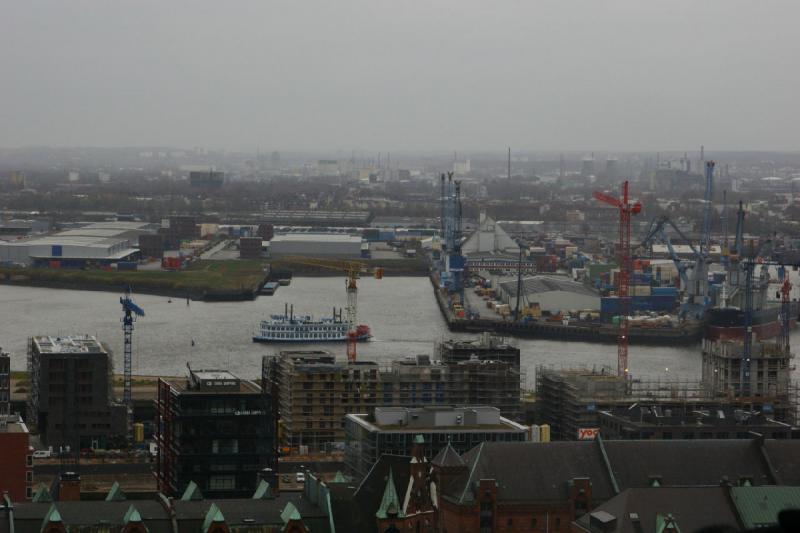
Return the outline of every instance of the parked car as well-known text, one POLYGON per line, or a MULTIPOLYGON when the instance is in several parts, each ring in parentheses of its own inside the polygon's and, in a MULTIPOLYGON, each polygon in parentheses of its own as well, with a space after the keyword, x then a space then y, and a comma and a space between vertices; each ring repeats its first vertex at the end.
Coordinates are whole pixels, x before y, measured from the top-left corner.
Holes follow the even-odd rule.
POLYGON ((304 483, 305 481, 305 474, 302 472, 297 472, 296 475, 296 482, 299 483, 304 483))
POLYGON ((32 453, 33 458, 49 458, 52 456, 52 452, 49 450, 36 450, 32 453))

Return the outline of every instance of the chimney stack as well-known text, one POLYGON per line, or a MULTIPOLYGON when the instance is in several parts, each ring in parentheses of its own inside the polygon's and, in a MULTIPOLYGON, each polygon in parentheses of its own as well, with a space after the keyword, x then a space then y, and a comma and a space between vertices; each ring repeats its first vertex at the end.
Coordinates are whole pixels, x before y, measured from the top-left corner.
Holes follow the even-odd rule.
POLYGON ((70 471, 61 473, 59 483, 59 494, 58 492, 59 501, 80 501, 80 490, 81 486, 80 481, 80 477, 78 473, 70 471))

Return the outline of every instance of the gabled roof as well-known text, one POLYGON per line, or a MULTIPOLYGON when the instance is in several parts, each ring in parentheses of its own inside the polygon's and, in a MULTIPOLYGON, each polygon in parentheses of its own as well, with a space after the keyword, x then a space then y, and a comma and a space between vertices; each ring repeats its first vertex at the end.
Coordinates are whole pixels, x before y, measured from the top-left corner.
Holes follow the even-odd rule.
POLYGON ((269 484, 266 480, 262 479, 256 489, 251 499, 258 499, 271 498, 272 494, 271 488, 269 484))
POLYGON ((378 518, 386 518, 390 515, 403 516, 402 507, 398 496, 393 477, 392 469, 390 467, 388 477, 380 505, 375 515, 378 518))
POLYGON ((607 533, 639 533, 643 532, 664 533, 684 533, 696 531, 713 525, 727 526, 736 531, 741 529, 736 513, 727 494, 727 487, 702 487, 638 488, 626 490, 579 518, 575 523, 584 531, 592 531, 590 524, 596 516, 596 520, 614 525, 607 533))
POLYGON ((603 442, 612 469, 621 489, 651 486, 653 476, 660 476, 661 487, 676 486, 717 486, 725 478, 736 485, 741 477, 751 477, 754 485, 772 484, 771 475, 755 440, 658 440, 630 441, 617 440, 603 442))
POLYGON ((126 495, 122 490, 118 482, 116 480, 112 486, 107 495, 104 501, 122 501, 126 500, 126 495))
POLYGON ((203 500, 203 496, 198 486, 194 481, 190 481, 181 497, 181 501, 198 501, 203 500))
POLYGON ((125 514, 123 518, 123 523, 127 525, 132 522, 133 523, 142 523, 142 518, 139 512, 132 503, 125 514))
POLYGON ((281 517, 284 523, 285 524, 292 520, 302 520, 301 516, 299 512, 292 502, 287 502, 286 506, 281 513, 281 517))
POLYGON ((471 503, 474 499, 474 491, 480 479, 493 479, 497 481, 499 502, 534 501, 540 502, 563 501, 567 495, 567 482, 574 478, 587 477, 591 479, 594 499, 603 500, 610 498, 615 494, 598 448, 589 442, 558 442, 544 443, 522 442, 485 442, 462 455, 462 459, 466 462, 467 472, 445 487, 441 487, 442 496, 458 503, 471 503))
POLYGON ((431 464, 435 466, 446 467, 464 467, 466 464, 459 454, 452 446, 448 439, 446 446, 439 451, 435 457, 431 460, 431 464))
POLYGON ((202 529, 203 533, 208 532, 212 525, 216 523, 217 524, 225 523, 225 518, 221 511, 214 502, 212 503, 207 512, 203 524, 202 529))
POLYGON ((62 523, 62 519, 56 507, 55 503, 52 503, 49 509, 42 522, 40 531, 44 531, 50 523, 62 523))

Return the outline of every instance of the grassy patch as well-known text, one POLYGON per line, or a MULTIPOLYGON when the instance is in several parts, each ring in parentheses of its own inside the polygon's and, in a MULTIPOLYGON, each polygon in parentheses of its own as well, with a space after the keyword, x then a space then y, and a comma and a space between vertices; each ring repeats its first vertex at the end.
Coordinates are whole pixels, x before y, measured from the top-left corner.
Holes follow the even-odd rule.
POLYGON ((174 293, 213 293, 218 292, 256 290, 263 277, 263 262, 255 260, 201 261, 194 262, 187 270, 177 271, 121 271, 52 269, 38 268, 0 268, 0 279, 21 283, 56 283, 80 286, 85 285, 101 287, 117 287, 122 288, 128 285, 141 289, 146 288, 167 291, 174 293))

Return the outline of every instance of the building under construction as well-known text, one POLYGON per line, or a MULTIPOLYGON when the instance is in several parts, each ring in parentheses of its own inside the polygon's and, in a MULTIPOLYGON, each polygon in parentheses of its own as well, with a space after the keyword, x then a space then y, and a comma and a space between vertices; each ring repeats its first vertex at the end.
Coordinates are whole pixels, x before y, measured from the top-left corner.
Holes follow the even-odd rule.
POLYGON ((307 446, 313 450, 322 448, 330 442, 344 442, 344 419, 347 414, 372 414, 375 407, 477 406, 486 405, 498 407, 504 417, 514 420, 522 419, 520 392, 521 375, 517 366, 504 361, 471 359, 448 363, 433 361, 425 354, 398 360, 385 365, 370 361, 345 362, 324 351, 285 351, 276 356, 264 357, 262 367, 263 382, 274 389, 277 400, 280 420, 279 431, 281 445, 285 447, 307 446))
POLYGON ((754 361, 764 354, 765 368, 763 375, 754 371, 753 391, 763 391, 760 395, 748 397, 737 396, 730 387, 737 350, 731 346, 708 355, 708 362, 703 365, 712 372, 704 373, 702 380, 664 380, 616 376, 611 368, 577 369, 554 369, 541 366, 536 368, 537 422, 550 424, 552 440, 577 440, 583 438, 594 438, 600 427, 600 413, 604 411, 613 412, 625 407, 645 406, 656 412, 687 413, 724 410, 741 410, 749 413, 762 412, 772 420, 791 425, 797 423, 798 386, 789 382, 788 369, 783 377, 778 369, 776 375, 771 375, 769 368, 773 363, 780 369, 781 359, 773 361, 772 349, 758 342, 753 346, 754 361))
POLYGON ((482 334, 478 339, 455 339, 445 340, 436 344, 435 354, 438 359, 445 363, 465 361, 472 359, 501 361, 510 363, 518 367, 520 366, 520 349, 510 344, 502 337, 487 332, 482 334))
POLYGON ((113 446, 108 440, 114 437, 126 438, 126 407, 113 401, 113 364, 108 352, 95 337, 87 335, 69 336, 43 336, 31 337, 28 342, 27 367, 30 378, 30 386, 28 398, 28 419, 38 430, 44 444, 56 448, 67 447, 75 453, 83 448, 108 448, 113 446))
POLYGON ((793 356, 787 343, 776 341, 763 341, 753 342, 749 356, 750 362, 749 380, 743 370, 744 348, 743 343, 734 341, 704 340, 702 346, 703 361, 702 372, 703 382, 706 386, 709 396, 733 402, 745 403, 751 407, 772 415, 775 419, 791 423, 797 423, 798 395, 798 386, 791 381, 791 361, 793 356))

